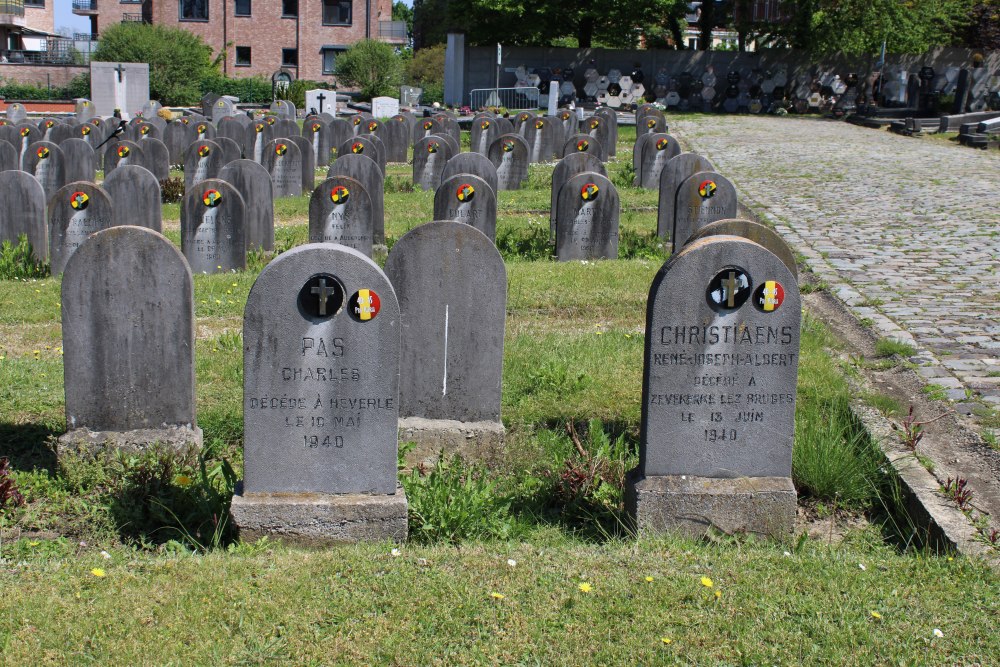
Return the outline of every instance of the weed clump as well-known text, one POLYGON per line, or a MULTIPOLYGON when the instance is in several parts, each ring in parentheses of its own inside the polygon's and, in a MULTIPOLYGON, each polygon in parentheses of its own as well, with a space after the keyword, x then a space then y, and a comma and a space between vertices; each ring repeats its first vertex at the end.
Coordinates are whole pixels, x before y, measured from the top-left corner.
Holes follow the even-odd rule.
POLYGON ((49 275, 50 271, 48 264, 36 258, 33 248, 26 235, 20 234, 16 245, 7 240, 0 244, 0 280, 23 280, 43 278, 49 275))

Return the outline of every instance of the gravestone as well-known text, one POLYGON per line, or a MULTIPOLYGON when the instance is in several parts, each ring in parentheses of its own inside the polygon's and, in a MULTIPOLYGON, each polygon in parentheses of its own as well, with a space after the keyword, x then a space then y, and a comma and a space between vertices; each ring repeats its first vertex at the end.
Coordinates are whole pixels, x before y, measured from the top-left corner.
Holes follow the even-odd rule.
POLYGON ((42 131, 42 140, 49 141, 58 145, 59 141, 55 140, 52 135, 53 131, 60 123, 54 118, 49 117, 42 119, 39 123, 39 127, 42 131))
POLYGON ((369 113, 365 112, 357 112, 348 119, 348 121, 352 129, 352 137, 366 132, 365 124, 370 120, 374 120, 373 116, 369 113))
POLYGON ((301 167, 301 189, 303 195, 309 193, 315 188, 315 176, 316 166, 312 149, 308 139, 300 135, 287 138, 298 147, 299 151, 301 167))
POLYGON ((321 243, 296 247, 278 256, 261 272, 249 294, 244 316, 244 479, 232 501, 231 514, 243 540, 253 540, 265 535, 309 543, 374 540, 405 540, 407 533, 407 502, 397 477, 400 315, 392 285, 378 266, 358 251, 340 245, 321 243))
POLYGON ((257 162, 263 164, 266 146, 273 140, 273 127, 263 120, 257 120, 244 130, 245 134, 245 138, 243 144, 244 148, 243 152, 244 156, 257 162))
POLYGON ((186 192, 181 209, 181 248, 194 273, 214 273, 245 269, 247 244, 246 240, 245 203, 234 187, 225 181, 213 178, 201 181, 186 192))
POLYGON ((112 226, 122 226, 127 225, 143 227, 158 232, 162 232, 162 208, 161 187, 158 179, 146 168, 136 165, 126 165, 117 168, 105 178, 102 187, 109 197, 113 208, 113 219, 112 226))
POLYGON ((688 239, 688 244, 705 237, 722 235, 742 237, 762 246, 780 259, 785 265, 793 276, 797 278, 797 268, 794 254, 790 248, 776 231, 762 224, 744 219, 732 218, 712 222, 698 230, 688 239))
POLYGON ((557 200, 561 187, 573 176, 587 172, 594 172, 607 177, 607 172, 604 164, 589 152, 578 152, 566 156, 557 163, 553 171, 551 182, 550 215, 550 240, 554 241, 556 232, 556 222, 557 200))
POLYGON ((491 242, 495 242, 496 234, 497 202, 495 192, 486 181, 472 174, 464 173, 446 178, 436 190, 434 200, 434 220, 452 220, 473 226, 485 235, 491 242))
POLYGON ((17 103, 12 103, 7 106, 6 113, 6 118, 9 123, 18 124, 27 120, 27 111, 23 104, 17 103))
POLYGON ((499 124, 492 115, 479 114, 473 119, 470 132, 470 150, 474 153, 481 154, 485 156, 488 152, 491 145, 501 133, 499 124))
POLYGON ((373 245, 384 245, 384 176, 374 161, 363 155, 348 154, 338 158, 331 165, 326 177, 343 176, 351 178, 361 183, 371 199, 373 216, 373 245))
MULTIPOLYGON (((218 128, 212 123, 206 120, 201 120, 186 125, 193 134, 192 140, 214 140, 218 134, 218 128)), ((221 123, 224 125, 228 125, 234 121, 221 123)), ((237 125, 243 126, 237 121, 235 121, 237 125)), ((230 138, 235 138, 231 136, 230 138)))
MULTIPOLYGON (((217 125, 225 118, 235 116, 238 112, 234 103, 225 97, 221 97, 216 99, 212 105, 210 116, 213 123, 217 125)), ((207 109, 203 115, 209 116, 207 109)))
POLYGON ((336 116, 336 92, 332 90, 319 89, 307 90, 305 96, 305 109, 311 113, 313 109, 317 114, 329 113, 336 116))
POLYGON ((329 125, 318 118, 313 118, 307 120, 303 127, 303 135, 309 143, 313 154, 314 164, 320 167, 328 167, 331 160, 331 146, 330 142, 331 136, 329 125))
MULTIPOLYGON (((472 152, 464 152, 452 157, 446 164, 442 176, 442 181, 459 174, 474 174, 488 183, 494 194, 498 191, 498 180, 496 168, 493 164, 485 155, 472 152)), ((443 219, 436 216, 435 219, 443 219)))
POLYGON ((95 106, 89 99, 82 98, 74 99, 75 115, 80 124, 86 122, 97 116, 97 112, 95 106))
POLYGON ((160 182, 170 177, 170 160, 169 151, 166 145, 159 139, 147 136, 145 139, 140 140, 140 144, 143 154, 143 165, 153 173, 160 182))
POLYGON ((450 156, 455 156, 461 153, 461 144, 450 135, 446 133, 440 135, 433 135, 448 145, 450 152, 450 156))
MULTIPOLYGON (((680 154, 680 148, 676 139, 669 134, 661 133, 651 133, 643 135, 645 141, 641 142, 641 154, 637 173, 638 185, 643 188, 650 189, 659 189, 660 175, 667 162, 674 157, 680 154)), ((640 146, 640 142, 637 141, 636 146, 640 146)))
POLYGON ((197 183, 203 180, 217 178, 220 171, 226 164, 224 154, 220 146, 213 141, 206 140, 192 142, 187 148, 184 163, 185 190, 189 190, 197 183))
POLYGON ((290 138, 294 136, 301 136, 301 130, 296 121, 285 118, 279 118, 274 124, 274 138, 290 138))
POLYGON ((606 119, 596 115, 584 121, 582 133, 588 134, 596 139, 604 149, 606 156, 611 157, 611 132, 610 127, 606 119))
POLYGON ((359 134, 352 139, 349 146, 341 150, 364 154, 375 160, 384 175, 386 172, 386 153, 385 146, 377 136, 370 134, 359 134))
POLYGON ((446 113, 435 114, 434 119, 440 124, 442 131, 437 135, 448 137, 454 140, 453 150, 453 154, 460 152, 461 140, 461 130, 457 120, 454 116, 446 113))
POLYGON ((106 176, 117 167, 131 164, 145 166, 145 160, 142 148, 137 144, 133 142, 125 140, 112 140, 106 146, 104 154, 103 168, 106 176))
POLYGON ((262 249, 271 252, 274 248, 274 202, 273 185, 270 175, 264 167, 251 160, 241 159, 230 162, 220 170, 218 178, 231 184, 242 197, 246 206, 246 241, 248 250, 262 249))
POLYGON ((126 131, 127 138, 132 141, 137 142, 148 137, 161 139, 161 135, 159 129, 153 124, 144 120, 139 120, 130 124, 126 131))
MULTIPOLYGON (((330 132, 330 146, 332 150, 339 150, 339 147, 354 136, 354 127, 348 120, 341 118, 336 118, 328 123, 328 127, 330 132)), ((341 156, 338 151, 337 157, 341 156)))
POLYGON ((711 236, 689 243, 666 263, 651 283, 647 311, 639 465, 626 482, 626 504, 641 532, 675 532, 694 537, 716 528, 727 534, 749 533, 780 537, 791 536, 796 515, 796 493, 791 480, 792 453, 801 308, 796 280, 779 258, 754 242, 735 236, 711 236))
MULTIPOLYGON (((246 128, 241 122, 235 121, 235 117, 222 122, 216 129, 215 134, 215 138, 227 137, 233 140, 240 148, 240 155, 252 159, 252 155, 248 156, 246 143, 248 135, 246 128)), ((249 122, 245 115, 241 117, 245 119, 249 122)))
POLYGON ((602 163, 607 160, 607 155, 604 146, 595 137, 585 134, 575 134, 566 140, 562 148, 562 157, 577 153, 586 153, 592 155, 602 163))
POLYGON ((279 117, 283 119, 296 120, 297 112, 295 105, 290 100, 274 100, 270 106, 270 111, 274 113, 279 117))
POLYGON ((517 190, 528 177, 529 149, 527 142, 519 135, 511 133, 501 135, 493 142, 488 152, 488 157, 496 168, 500 190, 517 190))
MULTIPOLYGON (((44 135, 48 137, 48 140, 62 147, 62 143, 70 138, 78 138, 79 134, 78 127, 67 122, 63 122, 57 124, 53 127, 44 135)), ((3 134, 0 134, 0 140, 3 140, 3 134)))
POLYGON ((476 229, 450 220, 426 223, 409 231, 395 243, 386 261, 386 273, 397 290, 403 332, 400 357, 400 430, 404 439, 417 445, 411 456, 414 462, 432 459, 442 452, 459 452, 482 460, 500 454, 504 431, 500 417, 507 278, 503 260, 493 243, 476 229))
POLYGON ((16 246, 20 235, 25 234, 36 258, 40 260, 48 259, 46 208, 46 198, 44 188, 32 174, 19 170, 0 171, 0 242, 9 241, 16 246))
POLYGON ((24 170, 34 175, 42 185, 46 195, 46 199, 50 198, 66 183, 64 166, 65 162, 64 156, 60 148, 55 144, 45 141, 39 141, 30 146, 24 158, 24 170))
POLYGON ((100 231, 80 246, 70 259, 63 275, 61 299, 66 420, 69 431, 59 439, 58 452, 60 457, 81 450, 140 449, 157 444, 184 451, 200 448, 203 436, 195 421, 194 324, 194 299, 192 274, 182 255, 170 241, 152 230, 124 225, 100 231))
POLYGON ((117 111, 123 120, 131 120, 132 114, 141 110, 143 106, 150 98, 149 92, 150 78, 149 64, 142 62, 99 62, 90 60, 90 88, 97 116, 112 117, 117 111))
POLYGON ((579 120, 575 112, 569 109, 561 109, 557 112, 556 116, 563 126, 565 136, 569 137, 579 132, 579 120))
POLYGON ((375 118, 390 118, 398 114, 400 109, 400 104, 398 99, 387 97, 374 97, 371 102, 372 114, 375 118))
POLYGON ((23 169, 29 155, 32 146, 40 141, 43 134, 41 130, 32 123, 27 122, 23 122, 14 126, 17 133, 15 148, 18 150, 20 168, 23 169))
POLYGON ((440 121, 433 118, 421 118, 414 127, 413 143, 415 144, 420 139, 426 136, 444 134, 444 129, 440 121))
POLYGON ((681 183, 694 173, 701 171, 711 171, 715 169, 707 159, 694 153, 684 152, 669 160, 661 172, 659 188, 657 222, 657 235, 662 239, 666 239, 672 233, 676 207, 676 193, 681 183))
POLYGON ((163 140, 167 147, 170 158, 171 165, 179 165, 183 164, 184 156, 184 152, 191 141, 193 134, 189 123, 185 124, 182 120, 178 119, 168 124, 163 136, 163 140))
POLYGON ((337 243, 354 249, 369 257, 372 253, 373 243, 373 209, 371 197, 359 181, 345 176, 335 176, 325 180, 311 195, 309 210, 309 243, 337 243))
POLYGON ((529 146, 529 160, 533 163, 550 161, 555 151, 554 144, 554 132, 552 123, 548 118, 538 117, 527 122, 525 138, 529 146))
POLYGON ((0 172, 10 170, 19 170, 19 162, 17 152, 11 144, 5 141, 0 140, 0 172))
POLYGON ((228 164, 231 162, 242 159, 242 152, 240 147, 236 141, 226 136, 216 136, 213 141, 221 148, 223 157, 223 164, 228 164))
POLYGON ((386 161, 392 163, 406 163, 408 159, 408 151, 411 133, 408 117, 397 114, 384 123, 381 137, 386 149, 386 161))
POLYGON ((111 199, 101 187, 93 183, 79 181, 69 183, 58 190, 50 200, 48 211, 48 226, 49 254, 52 275, 62 274, 70 258, 89 236, 96 232, 113 226, 114 208, 111 199))
POLYGON ((426 136, 418 140, 414 145, 413 177, 413 184, 425 190, 436 190, 440 184, 445 165, 451 156, 451 149, 442 137, 435 136, 426 136))
POLYGON ((610 180, 598 173, 587 172, 570 177, 560 189, 556 201, 556 254, 559 261, 602 259, 617 259, 618 251, 620 203, 618 193, 610 180))
POLYGON ((608 138, 606 142, 603 142, 608 154, 609 158, 615 157, 617 153, 616 147, 618 138, 618 124, 617 113, 612 109, 606 107, 595 110, 595 116, 602 118, 607 126, 608 138))
POLYGON ((265 150, 263 164, 270 174, 274 189, 274 197, 298 196, 302 194, 302 159, 298 146, 289 140, 282 138, 271 141, 265 150))
POLYGON ((716 172, 703 171, 690 175, 677 189, 675 218, 671 239, 672 252, 677 252, 698 229, 717 220, 737 217, 738 211, 736 189, 728 179, 716 172))

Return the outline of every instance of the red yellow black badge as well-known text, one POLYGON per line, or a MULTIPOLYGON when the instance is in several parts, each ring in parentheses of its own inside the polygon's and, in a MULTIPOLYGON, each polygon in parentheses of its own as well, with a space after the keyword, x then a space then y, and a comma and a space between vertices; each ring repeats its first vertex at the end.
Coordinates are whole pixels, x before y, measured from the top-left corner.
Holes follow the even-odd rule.
POLYGON ((354 294, 348 301, 348 312, 351 318, 360 322, 367 322, 373 320, 378 314, 380 310, 380 301, 379 297, 375 291, 370 289, 361 289, 354 294))
POLYGON ((369 132, 373 133, 377 131, 378 125, 377 121, 372 121, 368 124, 368 128, 369 132))
POLYGON ((352 153, 359 154, 363 154, 365 149, 364 143, 358 142, 354 142, 351 147, 352 153))
POLYGON ((91 127, 84 125, 81 129, 81 135, 86 136, 90 134, 92 130, 91 127))
POLYGON ((220 205, 222 200, 222 194, 217 190, 211 189, 203 192, 203 201, 206 206, 211 207, 216 207, 220 205))
POLYGON ((502 141, 501 147, 504 152, 512 152, 514 149, 514 141, 509 139, 502 141))
POLYGON ((488 120, 485 120, 481 121, 480 126, 481 130, 487 130, 490 126, 490 121, 488 120))
POLYGON ((70 198, 70 205, 75 210, 83 210, 89 205, 89 196, 85 193, 81 191, 73 192, 70 198))
POLYGON ((544 120, 540 119, 536 120, 534 125, 535 129, 543 129, 545 124, 544 120))
POLYGON ((336 185, 331 191, 330 197, 332 202, 339 205, 347 202, 350 196, 349 190, 344 185, 336 185))
POLYGON ((590 146, 589 140, 582 139, 577 142, 576 146, 576 150, 580 152, 588 151, 590 146))
POLYGON ((126 146, 122 145, 117 148, 117 154, 119 158, 127 158, 130 153, 130 148, 126 146))
POLYGON ((30 128, 26 127, 24 127, 20 132, 20 137, 25 137, 29 136, 31 132, 30 128))
POLYGON ((581 189, 581 198, 585 201, 593 201, 599 196, 599 187, 593 183, 586 183, 581 189))
POLYGON ((717 186, 715 182, 711 180, 706 180, 700 183, 698 191, 699 195, 704 199, 712 198, 717 193, 717 186))
POLYGON ((254 126, 255 132, 259 133, 263 132, 266 125, 263 123, 256 123, 254 126))
POLYGON ((765 282, 757 288, 754 294, 754 303, 762 312, 772 312, 778 309, 784 301, 784 290, 781 284, 776 281, 770 280, 765 282))
POLYGON ((50 150, 45 147, 39 147, 36 153, 39 159, 47 159, 50 155, 50 150))
POLYGON ((206 145, 201 145, 198 150, 198 155, 203 158, 208 156, 211 152, 210 146, 206 145))
POLYGON ((275 152, 277 156, 282 156, 286 154, 288 149, 287 145, 283 143, 277 143, 275 147, 275 152))
POLYGON ((427 151, 432 154, 438 152, 439 146, 438 142, 429 142, 427 145, 427 151))
POLYGON ((323 126, 319 123, 313 123, 311 126, 311 130, 313 133, 317 133, 321 131, 322 127, 323 126))
POLYGON ((472 200, 475 195, 475 190, 471 184, 461 184, 456 192, 456 198, 461 202, 468 202, 472 200))
POLYGON ((669 145, 669 140, 665 138, 660 138, 656 143, 656 149, 660 151, 665 150, 669 145))

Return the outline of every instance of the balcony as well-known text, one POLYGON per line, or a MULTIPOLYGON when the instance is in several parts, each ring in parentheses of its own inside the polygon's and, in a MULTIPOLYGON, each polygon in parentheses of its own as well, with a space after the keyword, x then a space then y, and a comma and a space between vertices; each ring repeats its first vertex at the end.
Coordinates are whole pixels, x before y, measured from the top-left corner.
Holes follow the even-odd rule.
POLYGON ((24 6, 23 0, 0 0, 0 27, 25 27, 24 6))
POLYGON ((408 40, 406 21, 378 21, 378 36, 381 41, 396 44, 406 44, 408 40))
POLYGON ((74 48, 73 40, 66 38, 49 38, 46 44, 47 49, 42 51, 22 50, 11 50, 2 52, 9 63, 14 64, 67 65, 77 65, 84 64, 84 57, 74 48))
POLYGON ((73 0, 72 5, 73 14, 87 16, 96 15, 98 12, 97 0, 73 0))
POLYGON ((142 23, 151 23, 151 20, 145 17, 143 13, 123 13, 121 21, 123 23, 129 23, 133 22, 142 23))

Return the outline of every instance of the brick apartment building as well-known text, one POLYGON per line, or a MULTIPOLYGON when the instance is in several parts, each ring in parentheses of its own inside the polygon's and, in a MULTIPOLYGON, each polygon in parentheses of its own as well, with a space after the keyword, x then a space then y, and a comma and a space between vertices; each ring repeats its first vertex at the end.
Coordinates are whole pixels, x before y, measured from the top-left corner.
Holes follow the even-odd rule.
POLYGON ((54 0, 0 0, 0 55, 6 62, 23 61, 26 53, 45 51, 47 40, 54 35, 54 0))
POLYGON ((257 75, 270 76, 281 68, 296 78, 321 81, 331 79, 336 55, 361 39, 370 38, 401 45, 406 43, 405 23, 391 21, 391 0, 73 0, 74 14, 91 17, 91 32, 99 36, 101 29, 119 22, 136 21, 180 28, 200 36, 217 53, 227 50, 222 69, 227 76, 238 77, 257 75))

